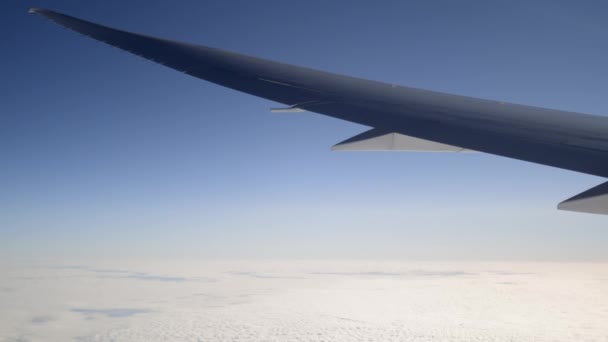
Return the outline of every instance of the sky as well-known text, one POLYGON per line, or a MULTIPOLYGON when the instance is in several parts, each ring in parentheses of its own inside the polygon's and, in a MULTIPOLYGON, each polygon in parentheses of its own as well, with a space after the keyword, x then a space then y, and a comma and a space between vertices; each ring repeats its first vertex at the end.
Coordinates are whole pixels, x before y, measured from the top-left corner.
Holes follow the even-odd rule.
POLYGON ((225 49, 269 59, 380 81, 470 96, 601 115, 607 114, 605 76, 608 72, 608 25, 604 15, 608 7, 603 1, 456 1, 260 1, 38 1, 9 1, 2 4, 0 41, 0 255, 4 258, 90 257, 169 258, 373 258, 385 259, 608 261, 608 221, 607 217, 556 211, 557 203, 604 181, 600 178, 485 154, 432 154, 329 151, 333 144, 364 131, 365 127, 311 113, 284 114, 270 113, 272 102, 226 89, 166 68, 69 31, 27 12, 28 7, 43 7, 126 30, 225 49))

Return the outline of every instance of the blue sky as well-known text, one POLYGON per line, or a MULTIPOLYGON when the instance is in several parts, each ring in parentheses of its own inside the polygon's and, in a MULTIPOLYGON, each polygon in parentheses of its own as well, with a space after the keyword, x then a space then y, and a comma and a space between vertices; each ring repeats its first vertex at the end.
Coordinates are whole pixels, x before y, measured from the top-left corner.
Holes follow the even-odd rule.
POLYGON ((0 65, 0 254, 10 257, 87 256, 162 257, 396 258, 427 259, 608 260, 608 224, 607 217, 559 212, 554 207, 560 201, 602 182, 600 178, 483 154, 458 155, 436 154, 330 152, 330 146, 366 128, 310 113, 284 115, 268 112, 273 103, 195 79, 78 35, 26 12, 28 7, 44 7, 127 30, 226 49, 252 55, 365 78, 459 94, 602 115, 606 113, 608 26, 604 16, 608 7, 604 2, 536 1, 408 1, 359 2, 345 1, 208 1, 98 1, 12 1, 3 5, 0 46, 3 56, 0 65))

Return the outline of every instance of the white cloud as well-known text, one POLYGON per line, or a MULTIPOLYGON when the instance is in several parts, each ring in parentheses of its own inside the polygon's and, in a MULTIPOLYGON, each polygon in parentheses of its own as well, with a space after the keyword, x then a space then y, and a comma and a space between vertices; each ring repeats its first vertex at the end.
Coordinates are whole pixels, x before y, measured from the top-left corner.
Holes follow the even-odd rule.
POLYGON ((605 341, 608 334, 608 264, 542 263, 419 263, 363 261, 260 261, 123 262, 84 264, 80 266, 25 267, 17 264, 1 265, 0 294, 0 340, 39 341, 78 339, 85 341, 127 340, 152 341, 282 341, 289 340, 312 341, 475 341, 605 341))

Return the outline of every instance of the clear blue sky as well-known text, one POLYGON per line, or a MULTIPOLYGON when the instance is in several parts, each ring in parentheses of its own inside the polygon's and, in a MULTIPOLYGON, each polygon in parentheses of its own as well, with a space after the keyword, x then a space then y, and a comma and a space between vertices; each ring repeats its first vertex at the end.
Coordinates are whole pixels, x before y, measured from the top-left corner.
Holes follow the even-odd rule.
POLYGON ((0 39, 0 255, 9 257, 88 256, 161 257, 245 257, 568 260, 608 260, 608 217, 558 212, 556 203, 603 181, 599 178, 488 155, 330 152, 330 146, 366 128, 311 113, 289 115, 269 113, 271 102, 212 85, 75 34, 27 12, 27 7, 44 7, 127 30, 222 48, 252 55, 360 77, 459 94, 596 114, 608 114, 607 86, 608 64, 608 6, 602 1, 220 1, 10 1, 2 5, 0 39))

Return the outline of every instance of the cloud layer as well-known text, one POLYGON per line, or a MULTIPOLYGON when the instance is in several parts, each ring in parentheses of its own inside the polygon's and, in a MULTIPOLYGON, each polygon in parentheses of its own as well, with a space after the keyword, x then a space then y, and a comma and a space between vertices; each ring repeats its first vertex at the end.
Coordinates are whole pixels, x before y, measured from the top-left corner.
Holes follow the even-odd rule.
POLYGON ((473 340, 496 341, 605 341, 608 336, 608 264, 492 263, 422 263, 355 261, 217 261, 165 262, 144 263, 115 261, 111 263, 32 265, 3 264, 0 286, 0 299, 0 341, 40 341, 77 339, 83 341, 133 340, 138 341, 282 341, 289 340, 312 341, 469 341, 473 340))

